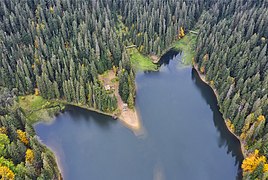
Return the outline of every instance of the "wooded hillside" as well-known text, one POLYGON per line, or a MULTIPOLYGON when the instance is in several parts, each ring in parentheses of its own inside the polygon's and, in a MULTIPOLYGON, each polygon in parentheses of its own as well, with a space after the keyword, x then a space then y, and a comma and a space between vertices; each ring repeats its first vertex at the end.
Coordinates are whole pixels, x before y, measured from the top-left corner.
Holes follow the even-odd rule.
POLYGON ((53 153, 44 146, 39 143, 38 138, 35 134, 34 130, 31 124, 28 123, 26 118, 20 108, 16 102, 16 90, 10 91, 6 88, 0 87, 0 173, 1 179, 59 179, 61 175, 58 169, 53 153))
MULTIPOLYGON (((126 46, 134 45, 142 55, 161 55, 170 45, 192 29, 198 30, 196 49, 196 56, 193 60, 197 65, 201 73, 205 75, 211 86, 216 89, 219 95, 219 105, 227 124, 232 131, 240 137, 246 150, 246 155, 253 160, 243 162, 244 177, 250 179, 261 178, 265 179, 268 175, 268 166, 265 158, 268 157, 268 127, 267 123, 268 115, 268 61, 267 57, 268 19, 268 2, 264 0, 255 1, 245 0, 195 0, 133 0, 129 1, 118 0, 0 0, 0 85, 17 91, 19 95, 32 94, 37 91, 42 97, 80 104, 106 112, 113 113, 117 108, 117 101, 115 95, 105 89, 104 84, 98 79, 98 75, 112 69, 116 72, 119 83, 119 92, 123 101, 132 105, 135 99, 135 75, 126 46)), ((13 142, 12 134, 7 137, 13 142)), ((36 168, 36 174, 41 174, 36 168)), ((14 161, 15 164, 22 161, 14 161)), ((24 126, 20 127, 24 131, 24 126)))
POLYGON ((196 62, 201 72, 206 75, 206 78, 212 87, 216 89, 219 95, 219 105, 227 124, 232 131, 239 136, 245 148, 245 152, 248 157, 243 163, 242 167, 245 179, 268 179, 268 165, 266 159, 268 156, 268 127, 267 123, 268 113, 268 56, 267 52, 268 24, 268 1, 229 1, 229 3, 217 3, 212 6, 211 10, 207 11, 200 20, 200 32, 197 41, 196 52, 197 50, 196 62))

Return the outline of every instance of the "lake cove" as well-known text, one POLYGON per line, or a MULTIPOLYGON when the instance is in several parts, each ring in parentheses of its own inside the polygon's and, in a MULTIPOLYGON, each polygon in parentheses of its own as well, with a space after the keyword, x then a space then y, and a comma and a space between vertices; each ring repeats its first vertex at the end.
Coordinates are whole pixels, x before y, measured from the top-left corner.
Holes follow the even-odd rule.
POLYGON ((217 102, 212 89, 201 80, 196 71, 189 66, 181 65, 181 54, 174 51, 170 51, 159 60, 160 67, 158 72, 141 72, 136 75, 137 91, 136 108, 142 121, 144 131, 142 135, 137 136, 119 122, 107 116, 72 106, 67 106, 66 111, 56 117, 55 121, 49 124, 39 123, 34 127, 41 141, 53 150, 57 157, 64 179, 70 180, 77 179, 116 180, 120 179, 137 180, 173 180, 177 179, 202 180, 225 180, 241 178, 240 167, 242 156, 239 142, 227 129, 221 114, 218 109, 217 102))

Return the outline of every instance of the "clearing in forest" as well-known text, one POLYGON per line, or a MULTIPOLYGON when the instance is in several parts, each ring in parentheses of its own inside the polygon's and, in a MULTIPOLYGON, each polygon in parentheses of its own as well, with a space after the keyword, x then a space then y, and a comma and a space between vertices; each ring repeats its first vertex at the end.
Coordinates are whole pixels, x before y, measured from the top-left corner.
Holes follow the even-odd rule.
POLYGON ((135 108, 133 109, 128 108, 121 98, 121 97, 119 94, 119 83, 118 78, 113 70, 109 70, 104 73, 105 74, 99 75, 99 79, 103 84, 106 90, 108 91, 112 91, 115 95, 117 99, 118 105, 118 114, 119 119, 123 124, 129 128, 134 131, 139 131, 141 127, 139 118, 135 108))
POLYGON ((41 120, 44 121, 49 121, 53 117, 55 113, 60 111, 63 107, 63 106, 56 102, 52 102, 47 100, 40 96, 36 95, 28 95, 24 96, 20 96, 18 99, 19 105, 22 109, 26 116, 28 121, 31 123, 35 123, 41 120))
POLYGON ((185 65, 191 65, 194 57, 195 57, 195 49, 194 47, 196 43, 196 39, 197 37, 196 33, 193 31, 191 32, 183 37, 183 38, 174 43, 173 48, 176 49, 180 50, 184 53, 183 54, 182 60, 185 65))
POLYGON ((153 63, 153 62, 150 58, 150 57, 144 55, 139 52, 136 47, 132 47, 132 48, 127 49, 129 54, 132 66, 137 70, 141 70, 146 71, 144 70, 156 71, 158 67, 157 66, 157 65, 153 63))

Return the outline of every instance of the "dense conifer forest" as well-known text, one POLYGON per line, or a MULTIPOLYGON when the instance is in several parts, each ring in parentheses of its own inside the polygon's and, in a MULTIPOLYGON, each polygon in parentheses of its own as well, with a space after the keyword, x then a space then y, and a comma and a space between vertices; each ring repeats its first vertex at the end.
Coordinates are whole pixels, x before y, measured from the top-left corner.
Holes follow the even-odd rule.
POLYGON ((249 157, 245 159, 242 165, 244 172, 244 179, 251 179, 260 178, 267 179, 268 165, 266 159, 268 156, 268 126, 267 122, 268 114, 268 58, 267 49, 268 27, 268 1, 231 1, 228 5, 222 4, 216 4, 208 11, 204 15, 201 19, 201 25, 196 47, 197 54, 196 59, 200 71, 205 75, 211 86, 217 90, 219 98, 219 105, 227 124, 231 130, 240 137, 242 144, 245 148, 244 153, 249 157))
POLYGON ((58 100, 83 105, 103 111, 113 113, 117 108, 117 100, 114 94, 105 90, 103 83, 99 79, 99 75, 111 69, 117 74, 119 85, 119 93, 123 101, 131 106, 135 100, 135 71, 131 63, 127 47, 133 45, 137 47, 138 52, 144 55, 155 55, 160 56, 170 47, 172 43, 178 40, 182 30, 189 34, 194 28, 198 33, 196 44, 196 55, 192 62, 206 78, 210 85, 217 91, 220 109, 228 126, 240 139, 244 148, 245 159, 242 165, 244 179, 266 179, 268 175, 268 133, 268 69, 267 45, 268 31, 268 2, 264 0, 255 1, 243 0, 151 0, 135 0, 129 1, 113 0, 3 0, 0 3, 0 86, 6 87, 1 89, 1 133, 1 149, 0 174, 11 179, 22 179, 26 178, 35 179, 57 179, 59 175, 53 155, 44 147, 38 143, 33 128, 24 116, 23 113, 13 100, 18 95, 26 95, 36 93, 49 100, 58 100))

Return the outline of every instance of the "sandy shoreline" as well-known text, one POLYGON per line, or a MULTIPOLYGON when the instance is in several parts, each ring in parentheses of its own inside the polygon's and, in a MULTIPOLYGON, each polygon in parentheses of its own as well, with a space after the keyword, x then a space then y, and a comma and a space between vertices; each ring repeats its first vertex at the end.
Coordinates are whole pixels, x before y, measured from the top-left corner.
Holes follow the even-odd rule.
MULTIPOLYGON (((245 159, 247 156, 246 150, 245 148, 245 144, 238 135, 236 135, 233 131, 232 133, 231 129, 227 126, 225 117, 223 117, 224 119, 224 121, 229 132, 232 134, 239 140, 242 154, 245 159)), ((211 87, 209 83, 209 82, 206 81, 205 76, 206 75, 203 75, 200 73, 196 64, 194 64, 193 67, 197 72, 201 80, 205 83, 210 86, 214 93, 215 97, 216 96, 218 102, 219 96, 217 90, 215 88, 211 87)))
POLYGON ((128 110, 131 112, 122 112, 119 117, 119 121, 125 126, 131 130, 136 134, 139 134, 140 133, 142 128, 140 119, 136 110, 137 109, 132 109, 134 110, 128 110))
POLYGON ((116 96, 118 108, 118 112, 116 113, 111 114, 107 113, 109 115, 113 117, 115 117, 116 116, 123 125, 133 131, 135 134, 141 130, 141 122, 137 112, 135 108, 129 108, 126 103, 124 103, 119 93, 119 83, 118 81, 114 81, 117 77, 114 71, 113 70, 109 70, 106 74, 102 75, 99 75, 99 80, 101 80, 104 86, 112 87, 114 95, 116 96))
MULTIPOLYGON (((141 122, 138 114, 135 108, 133 109, 128 109, 128 111, 121 112, 118 116, 118 120, 126 127, 135 132, 135 133, 141 130, 141 122)), ((91 108, 83 105, 79 105, 74 103, 67 103, 63 101, 56 101, 61 103, 67 105, 69 105, 77 107, 84 109, 101 114, 112 117, 116 116, 112 113, 109 113, 101 111, 97 109, 91 108)), ((37 122, 36 124, 40 123, 41 122, 37 122)))

